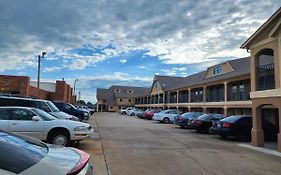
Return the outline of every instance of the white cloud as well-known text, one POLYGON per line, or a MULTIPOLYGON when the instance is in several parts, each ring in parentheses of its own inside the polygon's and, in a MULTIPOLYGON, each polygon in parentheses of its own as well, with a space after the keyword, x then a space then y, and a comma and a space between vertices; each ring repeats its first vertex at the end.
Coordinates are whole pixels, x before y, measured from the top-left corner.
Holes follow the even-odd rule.
POLYGON ((61 67, 47 67, 45 68, 44 68, 43 72, 54 72, 58 71, 62 69, 61 67))
POLYGON ((248 37, 280 6, 280 2, 275 0, 264 1, 260 0, 254 1, 243 0, 230 2, 226 0, 194 1, 177 1, 173 0, 167 1, 145 1, 141 0, 137 2, 128 0, 118 1, 92 1, 88 0, 82 1, 37 1, 28 0, 15 3, 11 1, 0 1, 0 72, 15 69, 19 70, 29 67, 36 67, 36 56, 44 50, 57 55, 47 55, 47 60, 70 59, 70 69, 82 69, 109 58, 140 49, 148 51, 147 55, 160 57, 163 62, 169 64, 192 64, 212 61, 218 57, 241 57, 248 56, 247 51, 239 49, 239 45, 248 37), (83 47, 96 48, 109 46, 102 54, 85 56, 68 52, 72 50, 83 47))
POLYGON ((145 69, 147 67, 143 66, 136 66, 140 69, 145 69))
POLYGON ((126 63, 128 61, 124 59, 123 59, 119 61, 121 62, 119 63, 126 63))

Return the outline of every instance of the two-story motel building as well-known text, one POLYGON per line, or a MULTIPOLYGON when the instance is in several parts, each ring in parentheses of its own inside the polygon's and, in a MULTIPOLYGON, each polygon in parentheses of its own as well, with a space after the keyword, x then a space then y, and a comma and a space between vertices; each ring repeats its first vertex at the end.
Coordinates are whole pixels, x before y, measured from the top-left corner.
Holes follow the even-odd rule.
MULTIPOLYGON (((264 132, 262 126, 262 122, 266 120, 272 123, 279 129, 281 125, 281 121, 279 118, 281 115, 281 86, 280 82, 281 74, 281 58, 280 54, 281 50, 281 7, 248 39, 242 44, 241 48, 247 49, 251 56, 247 58, 243 58, 224 62, 210 67, 206 70, 190 76, 186 77, 155 76, 150 93, 135 98, 135 103, 137 107, 144 108, 161 108, 163 109, 176 108, 183 111, 197 111, 221 113, 226 115, 239 114, 251 114, 253 118, 252 141, 252 146, 264 147, 264 132)), ((281 152, 281 135, 279 130, 276 134, 277 143, 277 150, 281 152)))

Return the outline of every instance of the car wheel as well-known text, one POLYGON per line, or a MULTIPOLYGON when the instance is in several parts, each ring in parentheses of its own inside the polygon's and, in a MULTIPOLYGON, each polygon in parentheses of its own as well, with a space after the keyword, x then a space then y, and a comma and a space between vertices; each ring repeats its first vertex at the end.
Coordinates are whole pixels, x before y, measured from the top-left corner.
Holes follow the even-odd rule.
POLYGON ((208 129, 208 134, 214 134, 214 133, 211 128, 210 126, 208 129))
POLYGON ((53 144, 58 145, 66 146, 69 145, 70 141, 69 136, 64 132, 56 132, 52 134, 49 140, 49 143, 53 144))
POLYGON ((133 114, 132 112, 131 116, 135 116, 134 112, 133 114))
POLYGON ((221 135, 220 136, 221 138, 225 140, 227 139, 227 136, 221 135))
POLYGON ((170 123, 170 119, 166 117, 166 118, 163 119, 163 123, 167 124, 170 123))
POLYGON ((181 129, 184 129, 186 127, 184 126, 180 126, 181 129))
POLYGON ((124 115, 127 113, 123 112, 120 114, 124 115))

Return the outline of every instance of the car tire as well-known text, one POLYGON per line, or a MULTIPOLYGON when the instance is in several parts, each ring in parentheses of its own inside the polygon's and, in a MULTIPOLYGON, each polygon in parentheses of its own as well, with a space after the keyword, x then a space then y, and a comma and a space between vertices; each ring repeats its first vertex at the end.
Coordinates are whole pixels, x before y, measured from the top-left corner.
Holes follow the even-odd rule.
POLYGON ((180 126, 181 129, 184 129, 186 127, 184 126, 180 126))
POLYGON ((68 146, 70 142, 69 135, 67 133, 60 131, 58 132, 56 132, 52 133, 49 139, 49 143, 52 144, 66 146, 68 146))
POLYGON ((163 119, 163 123, 167 124, 170 123, 170 119, 166 117, 163 119))
POLYGON ((132 112, 131 116, 135 116, 134 112, 133 114, 132 112))
POLYGON ((207 134, 214 134, 214 133, 211 128, 212 127, 209 127, 207 132, 209 133, 207 134))
POLYGON ((125 112, 120 113, 123 115, 124 115, 127 113, 125 112))
POLYGON ((221 139, 226 140, 227 138, 227 136, 221 135, 220 134, 221 139))

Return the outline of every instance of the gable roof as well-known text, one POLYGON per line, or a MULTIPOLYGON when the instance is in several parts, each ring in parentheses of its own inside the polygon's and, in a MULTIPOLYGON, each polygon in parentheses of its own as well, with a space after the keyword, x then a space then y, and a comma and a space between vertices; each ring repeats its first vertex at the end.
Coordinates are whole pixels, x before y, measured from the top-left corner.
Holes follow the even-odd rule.
POLYGON ((272 34, 280 27, 281 23, 280 24, 281 14, 281 6, 266 22, 259 27, 257 31, 253 34, 242 44, 240 48, 247 49, 249 49, 249 47, 256 39, 257 41, 258 36, 262 34, 260 33, 268 32, 267 38, 268 37, 272 34))
POLYGON ((205 75, 207 70, 191 75, 187 77, 181 77, 181 78, 177 84, 177 85, 165 90, 174 90, 187 87, 190 86, 198 85, 212 82, 216 81, 223 80, 236 77, 250 74, 250 58, 249 57, 243 58, 227 61, 230 65, 232 67, 233 71, 218 75, 207 78, 205 78, 205 75))
POLYGON ((150 89, 150 88, 141 87, 131 86, 123 86, 117 85, 113 85, 109 88, 113 93, 115 88, 120 90, 120 93, 114 93, 115 97, 133 97, 140 96, 148 94, 148 93, 150 89), (134 92, 131 94, 130 94, 126 91, 131 90, 134 92))
POLYGON ((184 79, 184 77, 167 76, 159 75, 155 75, 155 81, 158 81, 159 82, 161 87, 162 87, 162 90, 172 89, 171 88, 176 86, 180 84, 184 79))
POLYGON ((97 88, 97 93, 96 91, 97 99, 107 100, 108 105, 113 106, 115 103, 114 96, 112 91, 108 89, 97 88))

